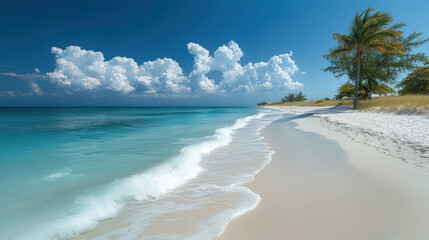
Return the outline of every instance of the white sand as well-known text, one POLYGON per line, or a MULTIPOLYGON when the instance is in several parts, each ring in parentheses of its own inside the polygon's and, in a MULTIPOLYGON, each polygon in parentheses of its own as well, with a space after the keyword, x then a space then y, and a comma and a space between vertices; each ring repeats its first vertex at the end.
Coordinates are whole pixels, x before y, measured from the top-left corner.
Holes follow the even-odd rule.
MULTIPOLYGON (((263 131, 266 140, 276 152, 270 164, 258 175, 253 183, 247 185, 251 190, 261 195, 261 203, 256 209, 230 223, 220 239, 291 239, 302 240, 309 239, 326 240, 383 239, 389 240, 404 239, 429 239, 429 174, 426 168, 420 168, 405 161, 399 161, 395 154, 386 154, 388 150, 397 148, 394 142, 404 134, 403 140, 424 148, 428 136, 419 133, 418 129, 410 130, 399 127, 404 121, 416 126, 427 120, 413 116, 409 119, 405 116, 387 113, 381 113, 378 118, 373 114, 380 114, 374 112, 367 116, 358 113, 340 112, 335 116, 326 116, 337 110, 313 109, 314 117, 302 116, 294 121, 299 125, 295 128, 287 121, 276 122, 263 131), (370 136, 358 140, 346 132, 354 132, 363 130, 370 136), (342 121, 349 126, 344 129, 332 128, 334 121, 342 121), (375 127, 371 125, 373 121, 383 121, 391 127, 375 127), (385 147, 383 151, 370 141, 382 141, 385 147), (388 132, 397 127, 399 130, 394 133, 388 132), (417 134, 416 139, 412 139, 412 134, 417 134), (365 124, 361 122, 372 119, 365 124)), ((303 110, 298 108, 293 110, 297 113, 307 113, 308 109, 303 110)), ((407 157, 407 151, 400 150, 403 156, 407 157)), ((420 126, 425 130, 429 126, 420 126)))
POLYGON ((310 118, 317 118, 322 119, 325 126, 334 131, 340 131, 349 137, 355 140, 369 145, 389 155, 417 166, 429 170, 429 114, 410 114, 394 112, 380 111, 353 111, 342 108, 330 107, 308 107, 286 106, 278 106, 274 108, 287 112, 298 114, 311 114, 310 118))

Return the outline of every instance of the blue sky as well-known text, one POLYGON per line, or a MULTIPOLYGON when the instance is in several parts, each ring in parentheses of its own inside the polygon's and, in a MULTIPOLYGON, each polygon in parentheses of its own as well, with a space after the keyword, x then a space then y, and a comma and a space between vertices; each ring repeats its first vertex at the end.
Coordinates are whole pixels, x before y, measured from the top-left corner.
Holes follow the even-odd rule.
MULTIPOLYGON (((0 10, 0 106, 108 105, 253 105, 261 101, 277 101, 289 92, 302 90, 311 99, 333 97, 338 86, 347 79, 335 79, 331 74, 320 70, 329 64, 322 56, 328 49, 336 46, 332 36, 333 32, 347 33, 349 24, 357 11, 372 7, 377 10, 390 12, 397 22, 406 22, 405 34, 415 31, 423 32, 425 37, 429 37, 429 2, 423 1, 226 1, 18 1, 3 1, 0 10)), ((429 53, 427 44, 416 50, 429 53)))

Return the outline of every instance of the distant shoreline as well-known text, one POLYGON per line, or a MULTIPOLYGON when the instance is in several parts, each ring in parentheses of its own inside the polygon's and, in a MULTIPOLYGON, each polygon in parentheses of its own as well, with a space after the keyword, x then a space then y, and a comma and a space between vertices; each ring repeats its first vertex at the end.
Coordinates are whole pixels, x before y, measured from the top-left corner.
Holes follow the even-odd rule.
MULTIPOLYGON (((380 110, 417 112, 428 113, 429 111, 429 96, 425 95, 406 95, 402 96, 390 96, 384 97, 374 98, 370 100, 360 100, 357 110, 380 110)), ((307 106, 316 107, 337 106, 350 107, 354 104, 352 100, 327 100, 322 99, 316 100, 282 103, 281 102, 267 103, 265 104, 259 103, 258 106, 307 106)))

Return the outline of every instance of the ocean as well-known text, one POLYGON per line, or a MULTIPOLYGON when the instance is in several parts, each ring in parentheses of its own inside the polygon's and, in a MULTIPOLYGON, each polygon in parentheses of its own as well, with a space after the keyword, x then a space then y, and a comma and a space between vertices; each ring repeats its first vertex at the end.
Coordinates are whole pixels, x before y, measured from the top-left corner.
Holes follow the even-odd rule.
POLYGON ((258 205, 259 196, 239 184, 252 181, 255 174, 269 162, 273 153, 263 141, 259 131, 281 116, 276 110, 252 107, 119 107, 53 108, 0 108, 0 239, 200 239, 211 239, 221 234, 229 221, 258 205))

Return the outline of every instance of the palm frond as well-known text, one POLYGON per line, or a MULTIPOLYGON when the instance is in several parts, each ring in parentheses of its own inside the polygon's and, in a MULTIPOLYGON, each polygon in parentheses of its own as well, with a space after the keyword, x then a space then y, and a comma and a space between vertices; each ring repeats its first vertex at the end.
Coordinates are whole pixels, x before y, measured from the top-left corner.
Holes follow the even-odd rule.
POLYGON ((344 47, 340 47, 338 48, 337 48, 331 51, 329 54, 325 55, 326 58, 329 59, 333 57, 337 57, 343 54, 349 53, 353 51, 353 49, 352 48, 344 47))
POLYGON ((357 12, 350 27, 350 32, 348 35, 338 34, 333 34, 333 38, 338 41, 338 48, 334 50, 326 56, 328 58, 337 56, 341 54, 348 53, 355 51, 359 58, 367 52, 375 51, 379 52, 404 53, 404 45, 398 42, 403 41, 401 32, 397 30, 406 25, 404 24, 396 24, 390 27, 388 26, 393 22, 393 18, 389 13, 377 12, 372 8, 369 8, 361 13, 357 12))
POLYGON ((404 27, 407 25, 404 23, 398 23, 394 25, 391 27, 391 29, 396 30, 404 27))
POLYGON ((349 45, 351 41, 351 40, 350 36, 346 35, 338 34, 333 34, 333 39, 337 40, 338 41, 340 45, 349 45))
POLYGON ((390 14, 377 12, 371 16, 363 22, 362 30, 360 33, 361 39, 363 43, 365 39, 365 38, 370 35, 380 31, 385 30, 388 25, 392 22, 393 22, 393 18, 389 15, 390 14))
POLYGON ((403 33, 392 29, 384 29, 386 30, 381 30, 371 34, 367 36, 363 39, 362 44, 365 44, 373 42, 383 41, 394 40, 398 40, 401 36, 402 34, 403 33))
MULTIPOLYGON (((365 21, 370 17, 370 13, 374 11, 375 11, 375 9, 370 7, 368 8, 363 12, 362 13, 362 14, 358 16, 365 21)), ((357 16, 359 12, 358 10, 357 14, 357 16)))
POLYGON ((369 44, 366 46, 365 47, 366 50, 373 51, 389 53, 398 53, 402 54, 404 51, 404 45, 400 43, 396 42, 376 42, 378 43, 373 43, 369 44))

